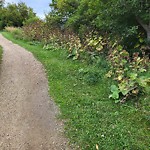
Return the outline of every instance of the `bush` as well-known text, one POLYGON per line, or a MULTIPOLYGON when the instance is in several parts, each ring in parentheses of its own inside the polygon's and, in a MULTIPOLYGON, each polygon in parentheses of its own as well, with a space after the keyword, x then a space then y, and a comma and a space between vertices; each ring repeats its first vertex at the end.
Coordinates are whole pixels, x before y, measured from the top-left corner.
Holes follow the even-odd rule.
POLYGON ((28 37, 29 40, 34 41, 42 41, 44 37, 45 34, 43 33, 46 33, 46 30, 44 26, 44 22, 40 20, 37 20, 33 22, 30 22, 29 26, 28 24, 23 27, 23 31, 26 37, 28 37))
POLYGON ((8 26, 7 28, 6 26, 4 30, 7 32, 13 33, 12 32, 17 30, 18 28, 12 26, 8 26))
POLYGON ((17 29, 12 32, 12 35, 15 37, 13 38, 20 39, 24 39, 24 35, 22 30, 18 28, 19 29, 17 29))
MULTIPOLYGON (((107 33, 103 33, 100 36, 100 31, 91 31, 85 35, 82 39, 76 34, 71 31, 61 30, 56 28, 50 29, 43 21, 39 20, 35 20, 31 22, 23 27, 24 34, 32 41, 38 41, 43 43, 43 49, 48 50, 56 50, 59 46, 64 49, 68 49, 68 54, 67 58, 70 58, 74 60, 78 59, 87 60, 89 64, 97 64, 97 59, 102 53, 106 60, 108 57, 109 59, 111 69, 106 76, 112 77, 117 81, 116 84, 111 86, 111 93, 110 98, 116 99, 116 102, 125 102, 128 98, 133 96, 136 97, 140 95, 144 92, 148 85, 150 81, 149 77, 145 76, 145 71, 146 73, 148 68, 149 60, 147 56, 144 52, 150 47, 145 46, 144 40, 142 34, 137 35, 137 39, 131 47, 135 49, 130 49, 124 50, 123 47, 128 49, 128 46, 120 46, 121 39, 117 38, 112 39, 111 35, 107 33)), ((83 77, 85 82, 89 84, 93 84, 97 83, 100 77, 99 72, 91 70, 86 73, 83 77)), ((98 63, 102 65, 102 60, 98 63)), ((20 33, 14 33, 17 35, 20 33)), ((104 65, 103 63, 104 67, 109 68, 104 65)))
POLYGON ((32 17, 34 18, 30 18, 24 21, 23 25, 26 26, 34 23, 35 22, 36 22, 40 20, 38 17, 32 17))
POLYGON ((111 88, 111 90, 112 94, 108 97, 115 99, 117 103, 118 102, 124 102, 128 99, 132 97, 137 97, 141 95, 141 93, 145 92, 145 90, 149 88, 150 84, 150 76, 147 76, 145 72, 147 72, 150 67, 149 59, 143 52, 143 57, 140 57, 138 52, 134 53, 132 58, 130 57, 128 52, 125 50, 123 50, 123 47, 119 45, 120 46, 115 47, 113 51, 110 53, 109 57, 111 68, 111 69, 107 75, 108 77, 112 77, 111 76, 117 81, 116 85, 112 85, 111 88))
POLYGON ((27 38, 24 33, 22 29, 23 28, 9 27, 5 27, 5 31, 10 32, 12 34, 15 39, 23 39, 23 40, 27 39, 27 38))

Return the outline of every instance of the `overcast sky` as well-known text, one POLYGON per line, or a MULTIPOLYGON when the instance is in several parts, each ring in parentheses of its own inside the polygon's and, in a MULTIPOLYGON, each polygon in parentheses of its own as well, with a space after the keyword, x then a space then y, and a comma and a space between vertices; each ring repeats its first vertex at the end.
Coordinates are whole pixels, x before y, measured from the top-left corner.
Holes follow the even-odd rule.
POLYGON ((33 7, 34 13, 35 11, 37 15, 42 18, 44 17, 44 13, 46 13, 50 11, 50 9, 49 5, 51 2, 51 0, 5 0, 6 3, 9 3, 7 2, 12 3, 25 2, 27 6, 31 7, 32 9, 33 7))

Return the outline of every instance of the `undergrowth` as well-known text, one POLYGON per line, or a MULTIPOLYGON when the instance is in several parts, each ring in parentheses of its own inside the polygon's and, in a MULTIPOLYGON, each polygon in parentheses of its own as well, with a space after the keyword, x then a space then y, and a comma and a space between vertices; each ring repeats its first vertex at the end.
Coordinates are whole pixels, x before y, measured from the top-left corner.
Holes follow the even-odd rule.
POLYGON ((82 61, 77 60, 73 61, 66 58, 67 54, 65 50, 58 48, 47 50, 42 48, 41 44, 31 44, 21 40, 17 40, 9 33, 3 33, 4 36, 16 43, 20 45, 33 53, 36 58, 42 62, 46 69, 49 82, 50 90, 50 94, 60 108, 61 112, 61 118, 65 120, 65 132, 71 143, 76 149, 87 150, 149 150, 150 144, 150 121, 149 102, 150 96, 148 92, 145 96, 142 96, 138 102, 129 101, 125 104, 116 104, 108 98, 109 93, 110 89, 110 85, 114 82, 105 77, 105 74, 108 70, 107 61, 100 57, 96 64, 88 63, 86 61, 82 61))

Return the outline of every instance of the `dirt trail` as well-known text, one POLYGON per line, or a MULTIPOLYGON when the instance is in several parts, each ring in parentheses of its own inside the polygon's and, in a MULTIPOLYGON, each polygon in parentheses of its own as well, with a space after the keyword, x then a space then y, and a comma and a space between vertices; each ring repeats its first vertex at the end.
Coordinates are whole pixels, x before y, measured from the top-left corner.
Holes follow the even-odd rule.
POLYGON ((69 150, 67 144, 67 140, 63 136, 63 124, 55 118, 59 111, 53 101, 49 99, 48 92, 48 82, 43 68, 41 64, 34 58, 32 54, 21 47, 11 42, 6 39, 0 34, 0 44, 4 50, 3 59, 1 67, 0 80, 0 150, 69 150))

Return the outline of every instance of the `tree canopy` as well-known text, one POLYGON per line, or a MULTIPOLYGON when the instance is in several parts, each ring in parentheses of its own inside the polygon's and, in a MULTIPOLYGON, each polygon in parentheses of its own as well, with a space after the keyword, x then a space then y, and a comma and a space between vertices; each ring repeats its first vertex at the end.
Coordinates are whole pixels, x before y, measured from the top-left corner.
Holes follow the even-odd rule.
POLYGON ((8 3, 7 6, 4 7, 3 3, 5 2, 3 1, 1 1, 0 16, 0 28, 2 29, 6 26, 8 26, 21 27, 25 21, 29 19, 30 18, 35 17, 36 15, 33 11, 33 9, 27 6, 25 3, 21 2, 17 4, 13 3, 8 3))
POLYGON ((49 6, 51 7, 53 11, 49 13, 49 20, 51 20, 51 22, 55 21, 55 25, 57 21, 65 24, 65 26, 70 27, 76 31, 80 32, 90 28, 98 30, 103 30, 108 32, 120 34, 128 36, 137 32, 139 32, 136 30, 144 30, 144 31, 147 35, 147 39, 150 40, 150 4, 149 0, 95 0, 53 0, 51 5, 49 6))

